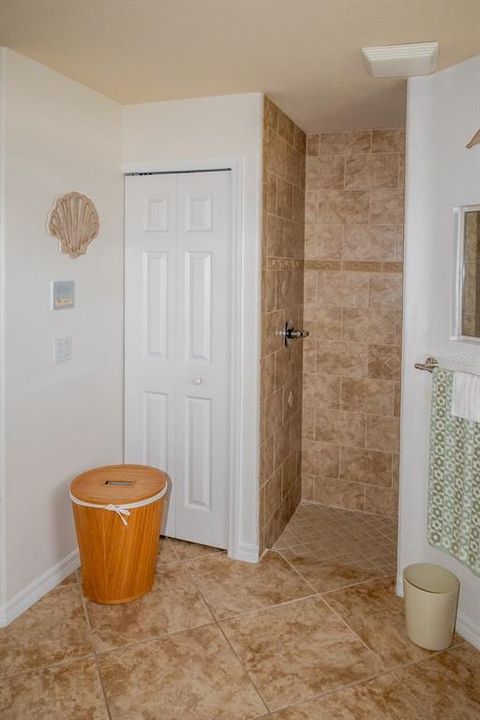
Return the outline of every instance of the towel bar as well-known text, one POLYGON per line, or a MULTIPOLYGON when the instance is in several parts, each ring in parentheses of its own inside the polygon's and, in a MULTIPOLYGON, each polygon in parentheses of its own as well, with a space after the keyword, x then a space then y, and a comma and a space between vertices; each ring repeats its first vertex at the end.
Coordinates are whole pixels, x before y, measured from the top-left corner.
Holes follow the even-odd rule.
POLYGON ((428 357, 424 363, 414 363, 415 370, 416 369, 427 371, 431 373, 434 368, 438 367, 438 360, 434 357, 428 357))

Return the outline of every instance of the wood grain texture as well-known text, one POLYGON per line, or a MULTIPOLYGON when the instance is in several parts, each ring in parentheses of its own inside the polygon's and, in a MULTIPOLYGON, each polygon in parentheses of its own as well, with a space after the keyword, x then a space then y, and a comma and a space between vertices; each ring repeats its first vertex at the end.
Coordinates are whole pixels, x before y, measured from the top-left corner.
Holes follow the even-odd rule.
POLYGON ((168 475, 155 468, 143 465, 125 464, 123 465, 112 465, 92 469, 79 475, 73 480, 70 488, 73 495, 83 501, 101 504, 119 504, 136 502, 147 499, 160 492, 168 482, 168 475), (126 484, 109 484, 118 482, 126 484))
MULTIPOLYGON (((147 505, 131 510, 126 526, 116 512, 73 504, 73 509, 80 553, 84 593, 91 601, 107 604, 113 604, 130 602, 140 597, 150 590, 154 580, 158 541, 165 500, 163 498, 147 505)), ((83 500, 103 503, 110 502, 114 504, 134 502, 156 494, 165 486, 168 477, 161 471, 141 466, 112 466, 90 471, 76 478, 72 484, 72 493, 83 500), (108 477, 132 480, 133 484, 129 486, 109 486, 104 484, 108 477), (103 487, 112 488, 116 493, 115 497, 106 501, 101 492, 103 487), (150 490, 147 494, 147 485, 150 490)))

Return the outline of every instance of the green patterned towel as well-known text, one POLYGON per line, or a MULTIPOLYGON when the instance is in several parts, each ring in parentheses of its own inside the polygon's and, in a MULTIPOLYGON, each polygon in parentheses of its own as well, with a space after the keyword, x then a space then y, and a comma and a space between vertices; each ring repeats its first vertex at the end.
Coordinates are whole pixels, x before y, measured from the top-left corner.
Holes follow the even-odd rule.
POLYGON ((453 372, 437 368, 433 372, 433 380, 431 414, 428 510, 428 540, 431 545, 455 557, 476 574, 480 576, 480 424, 451 415, 453 372))

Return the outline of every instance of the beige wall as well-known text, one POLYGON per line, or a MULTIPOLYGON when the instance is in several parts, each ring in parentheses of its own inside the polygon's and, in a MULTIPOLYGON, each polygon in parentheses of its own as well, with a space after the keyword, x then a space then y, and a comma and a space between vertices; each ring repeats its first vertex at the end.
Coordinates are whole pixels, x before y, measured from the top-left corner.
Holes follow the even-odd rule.
POLYGON ((263 152, 262 312, 261 383, 261 452, 259 521, 260 549, 271 546, 281 532, 300 500, 301 494, 301 419, 302 397, 302 347, 300 341, 293 342, 288 349, 283 346, 282 339, 276 334, 290 318, 298 328, 303 325, 303 278, 305 179, 305 134, 282 112, 269 99, 265 97, 263 152))
POLYGON ((307 142, 305 268, 305 326, 312 334, 304 345, 302 497, 340 508, 393 515, 397 509, 399 431, 404 183, 404 131, 399 129, 311 135, 307 142))

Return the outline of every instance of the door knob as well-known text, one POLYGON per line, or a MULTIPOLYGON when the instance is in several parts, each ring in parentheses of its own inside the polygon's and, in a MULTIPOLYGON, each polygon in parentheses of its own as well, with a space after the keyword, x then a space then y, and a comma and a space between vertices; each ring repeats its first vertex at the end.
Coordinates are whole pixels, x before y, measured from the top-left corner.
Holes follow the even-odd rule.
POLYGON ((285 346, 288 346, 289 341, 297 339, 302 339, 309 336, 309 332, 305 330, 295 329, 292 322, 287 322, 281 334, 283 337, 285 346))
POLYGON ((202 378, 200 376, 196 376, 193 380, 193 383, 196 385, 200 385, 202 382, 202 378))

